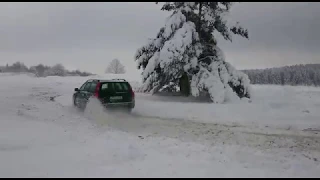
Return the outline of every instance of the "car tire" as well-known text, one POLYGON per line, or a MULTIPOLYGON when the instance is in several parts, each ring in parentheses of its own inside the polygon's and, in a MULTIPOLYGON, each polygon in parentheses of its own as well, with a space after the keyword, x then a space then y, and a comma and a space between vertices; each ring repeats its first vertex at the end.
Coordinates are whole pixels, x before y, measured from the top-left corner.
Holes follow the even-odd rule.
POLYGON ((77 107, 77 103, 76 102, 77 97, 75 96, 73 99, 73 103, 74 107, 77 107))
POLYGON ((81 107, 77 102, 77 98, 78 100, 77 96, 75 96, 74 101, 74 107, 75 107, 80 109, 81 107))

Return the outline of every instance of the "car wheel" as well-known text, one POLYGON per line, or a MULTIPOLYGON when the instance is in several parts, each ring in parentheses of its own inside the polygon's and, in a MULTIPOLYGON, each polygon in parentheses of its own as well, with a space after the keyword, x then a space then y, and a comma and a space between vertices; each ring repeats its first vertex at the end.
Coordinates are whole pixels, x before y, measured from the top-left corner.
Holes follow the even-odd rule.
POLYGON ((79 108, 79 104, 77 96, 75 96, 74 101, 75 102, 73 102, 75 107, 79 108))

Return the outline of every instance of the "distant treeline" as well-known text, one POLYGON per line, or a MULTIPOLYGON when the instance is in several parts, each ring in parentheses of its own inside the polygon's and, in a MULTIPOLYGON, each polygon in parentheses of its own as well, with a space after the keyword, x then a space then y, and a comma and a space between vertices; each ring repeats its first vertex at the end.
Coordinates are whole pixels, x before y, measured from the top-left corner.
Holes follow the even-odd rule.
POLYGON ((295 85, 320 86, 320 64, 307 64, 305 65, 298 65, 281 67, 275 68, 261 69, 247 70, 243 70, 243 72, 247 74, 249 77, 251 83, 254 84, 266 84, 289 85, 295 85))
POLYGON ((16 63, 11 64, 13 65, 0 66, 0 73, 3 72, 25 73, 32 73, 36 75, 37 77, 56 76, 87 76, 92 75, 91 73, 79 71, 79 70, 72 71, 66 70, 64 66, 61 64, 57 64, 51 67, 52 66, 48 66, 41 64, 34 66, 32 66, 29 68, 24 64, 20 62, 16 62, 16 63))

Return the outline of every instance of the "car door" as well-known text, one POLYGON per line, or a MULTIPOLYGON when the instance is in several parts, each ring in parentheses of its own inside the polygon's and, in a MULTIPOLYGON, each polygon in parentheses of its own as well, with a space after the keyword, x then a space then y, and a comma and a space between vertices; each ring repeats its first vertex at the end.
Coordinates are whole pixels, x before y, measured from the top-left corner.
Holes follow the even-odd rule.
POLYGON ((87 84, 87 82, 85 82, 79 89, 79 90, 75 92, 73 97, 75 102, 76 98, 79 104, 80 105, 82 101, 83 96, 82 93, 82 92, 87 84))
POLYGON ((91 83, 87 85, 86 86, 84 90, 83 95, 85 102, 86 104, 89 100, 94 94, 97 84, 97 82, 93 81, 88 83, 91 83))
POLYGON ((90 87, 92 82, 87 82, 83 90, 81 90, 80 94, 81 98, 81 102, 83 106, 86 105, 90 96, 89 91, 90 87))

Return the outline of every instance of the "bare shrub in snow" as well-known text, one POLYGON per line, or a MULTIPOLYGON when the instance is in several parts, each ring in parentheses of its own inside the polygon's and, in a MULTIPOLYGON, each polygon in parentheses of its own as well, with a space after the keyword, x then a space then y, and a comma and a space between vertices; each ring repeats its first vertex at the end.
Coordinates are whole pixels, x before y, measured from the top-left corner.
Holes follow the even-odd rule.
POLYGON ((49 66, 45 66, 42 64, 40 64, 36 66, 31 66, 29 70, 31 70, 29 71, 33 73, 38 77, 44 77, 46 69, 47 70, 51 68, 49 66))
POLYGON ((0 72, 11 72, 16 73, 27 72, 32 73, 37 77, 56 76, 85 76, 94 75, 91 73, 85 72, 79 71, 81 70, 70 71, 66 70, 64 66, 62 64, 58 64, 52 67, 43 65, 44 64, 39 64, 35 66, 32 66, 29 68, 22 63, 18 62, 15 63, 11 65, 1 66, 0 67, 0 72))
POLYGON ((143 69, 143 85, 139 91, 154 93, 164 89, 162 87, 170 87, 170 83, 178 84, 180 92, 185 95, 199 96, 200 92, 208 92, 212 101, 216 103, 221 103, 230 97, 230 93, 236 94, 239 98, 246 97, 250 97, 250 82, 247 75, 237 70, 225 61, 222 51, 217 46, 217 42, 213 35, 214 32, 218 32, 227 40, 232 41, 231 33, 239 35, 248 39, 248 32, 237 24, 229 29, 226 22, 223 18, 229 10, 232 3, 228 2, 167 2, 163 5, 161 10, 173 11, 172 15, 167 19, 165 26, 161 28, 156 38, 152 39, 144 46, 137 50, 135 57, 138 67, 143 69))
POLYGON ((281 67, 273 68, 261 69, 243 70, 243 72, 247 74, 249 77, 251 83, 254 84, 266 84, 289 85, 299 85, 316 86, 320 86, 320 64, 306 64, 304 65, 297 65, 281 67))
POLYGON ((84 72, 83 72, 79 70, 74 70, 76 71, 70 71, 66 74, 69 76, 88 76, 92 75, 92 73, 84 72))
POLYGON ((24 63, 20 62, 16 62, 11 65, 8 65, 8 64, 4 67, 3 68, 3 72, 13 72, 17 73, 24 72, 28 72, 28 68, 24 63))
POLYGON ((65 67, 61 64, 57 64, 52 67, 48 69, 44 72, 44 76, 65 76, 67 72, 66 71, 65 67))
POLYGON ((118 59, 113 59, 109 65, 108 66, 105 72, 105 73, 116 74, 124 74, 126 72, 125 69, 125 68, 118 59))

